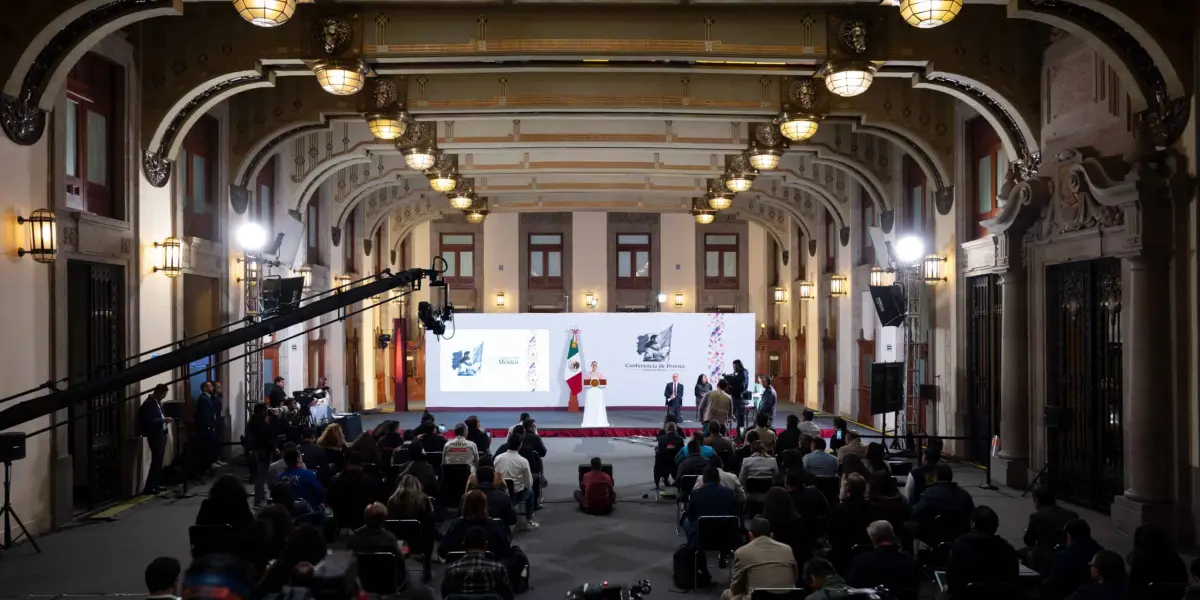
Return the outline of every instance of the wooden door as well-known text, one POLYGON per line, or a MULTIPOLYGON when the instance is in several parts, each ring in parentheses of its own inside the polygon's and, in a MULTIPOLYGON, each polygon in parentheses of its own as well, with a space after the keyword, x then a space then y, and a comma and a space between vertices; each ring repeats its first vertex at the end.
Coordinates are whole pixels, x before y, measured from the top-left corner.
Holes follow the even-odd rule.
POLYGON ((393 320, 393 341, 391 358, 393 366, 393 378, 392 382, 396 412, 403 412, 408 410, 408 385, 407 381, 408 373, 406 358, 408 354, 407 349, 408 340, 405 323, 406 319, 401 318, 393 320))
POLYGON ((829 414, 836 414, 837 359, 836 340, 827 333, 822 340, 822 394, 820 411, 829 414))
POLYGON ((362 379, 360 355, 360 341, 358 329, 347 324, 347 332, 345 346, 345 361, 344 370, 347 389, 348 412, 357 412, 362 410, 362 379))
POLYGON ((856 392, 857 404, 857 421, 864 424, 873 425, 874 421, 874 416, 871 411, 870 403, 871 381, 871 369, 874 362, 875 348, 875 341, 863 339, 861 335, 856 344, 857 350, 858 368, 856 392))
POLYGON ((323 338, 318 340, 310 340, 308 343, 308 387, 319 387, 319 383, 325 376, 325 352, 326 342, 323 338))
POLYGON ((997 274, 968 278, 968 296, 970 325, 968 333, 968 374, 972 399, 968 407, 969 430, 972 439, 968 446, 970 457, 974 460, 982 463, 990 459, 990 439, 999 432, 1000 384, 1000 357, 1002 302, 1001 285, 997 274))
POLYGON ((794 378, 796 383, 794 387, 793 401, 798 404, 806 404, 806 399, 807 349, 805 335, 802 330, 795 336, 795 346, 797 350, 797 371, 794 378))

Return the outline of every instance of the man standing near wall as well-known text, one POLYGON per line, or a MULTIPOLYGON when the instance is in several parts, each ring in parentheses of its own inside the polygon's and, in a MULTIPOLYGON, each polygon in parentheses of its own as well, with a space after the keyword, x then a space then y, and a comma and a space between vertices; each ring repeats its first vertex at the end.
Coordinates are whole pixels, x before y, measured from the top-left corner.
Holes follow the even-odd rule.
POLYGON ((682 422, 681 415, 683 391, 683 386, 679 381, 679 374, 675 373, 672 377, 672 382, 666 385, 664 392, 667 410, 668 414, 673 416, 676 423, 682 422))
POLYGON ((161 482, 161 474, 168 434, 167 429, 172 420, 163 413, 162 403, 169 389, 166 384, 158 384, 139 408, 137 420, 139 434, 146 439, 151 455, 150 466, 146 478, 143 494, 153 494, 162 490, 161 482))

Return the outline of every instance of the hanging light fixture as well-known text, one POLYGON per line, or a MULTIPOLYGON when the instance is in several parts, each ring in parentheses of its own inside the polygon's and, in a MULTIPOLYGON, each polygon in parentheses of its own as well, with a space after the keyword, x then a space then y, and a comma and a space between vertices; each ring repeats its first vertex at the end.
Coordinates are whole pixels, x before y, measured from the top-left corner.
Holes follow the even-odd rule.
POLYGON ((326 92, 338 96, 347 96, 355 94, 362 90, 365 85, 369 69, 361 60, 323 60, 316 62, 312 68, 319 84, 326 92))
POLYGON ((712 212, 706 211, 698 211, 695 215, 695 222, 700 225, 707 225, 713 223, 715 220, 715 216, 712 212))
POLYGON ((56 219, 53 213, 44 209, 36 209, 27 217, 18 217, 16 221, 27 229, 29 248, 18 248, 18 256, 23 257, 28 255, 37 262, 46 263, 53 262, 57 256, 57 232, 56 219))
POLYGON ((832 93, 841 97, 853 97, 865 93, 872 85, 877 67, 869 61, 844 61, 846 62, 827 63, 822 70, 826 88, 832 93))
POLYGON ((361 95, 361 109, 372 135, 377 139, 385 141, 396 141, 407 131, 410 118, 404 108, 403 98, 407 92, 407 79, 402 76, 377 76, 369 79, 367 93, 361 95))
POLYGON ((402 112, 382 112, 367 114, 366 119, 368 126, 373 136, 378 139, 386 141, 394 141, 404 134, 407 128, 406 115, 402 112))
POLYGON ((803 280, 797 284, 798 293, 800 300, 811 300, 815 298, 815 286, 811 281, 803 280))
POLYGON ((925 29, 934 28, 952 21, 963 8, 963 0, 900 0, 899 7, 902 18, 909 24, 915 27, 925 29))
POLYGON ((830 279, 830 296, 835 298, 840 297, 844 297, 848 295, 848 278, 844 275, 833 275, 830 279))
POLYGON ((758 170, 773 170, 779 166, 783 153, 787 148, 788 140, 783 136, 775 122, 764 122, 754 126, 752 135, 749 141, 745 154, 751 167, 758 170))
POLYGON ((803 141, 812 138, 817 132, 819 128, 819 117, 810 114, 800 113, 791 113, 784 111, 778 117, 780 132, 791 141, 803 141))
POLYGON ((756 169, 761 171, 766 170, 772 170, 778 167, 781 161, 782 154, 782 150, 775 148, 771 148, 759 146, 755 146, 749 151, 748 156, 750 164, 756 169))
POLYGON ((788 301, 786 288, 780 287, 774 287, 773 290, 773 299, 776 304, 784 304, 788 301))
POLYGON ((465 212, 465 218, 468 223, 475 224, 479 224, 483 222, 489 213, 488 208, 488 203, 486 198, 481 198, 477 204, 465 212))
POLYGON ((455 173, 434 173, 429 176, 430 187, 435 191, 444 193, 449 192, 455 189, 457 185, 457 178, 455 173))
POLYGON ((708 193, 705 198, 710 209, 718 211, 727 209, 731 207, 733 199, 732 193, 724 192, 725 193, 718 194, 708 193))
POLYGON ((155 242, 154 247, 162 249, 162 266, 153 268, 155 272, 161 272, 169 278, 175 278, 182 272, 181 259, 182 254, 181 249, 181 241, 177 238, 168 238, 162 242, 155 242))
POLYGON ((869 284, 872 287, 888 287, 894 284, 895 276, 894 272, 877 266, 870 269, 869 284))
POLYGON ((816 113, 816 97, 818 86, 814 80, 809 78, 793 80, 782 103, 783 109, 775 120, 780 133, 789 140, 795 142, 807 140, 814 136, 818 132, 820 116, 816 113))
POLYGON ((452 208, 464 211, 469 210, 474 203, 473 193, 468 192, 455 192, 450 194, 449 202, 452 208))
POLYGON ((242 18, 254 25, 267 28, 279 26, 287 22, 293 15, 297 6, 297 0, 233 0, 234 8, 242 18))
POLYGON ((746 191, 752 188, 754 179, 757 175, 749 173, 731 173, 724 176, 725 185, 729 191, 737 193, 746 191))
POLYGON ((737 193, 749 190, 752 186, 757 173, 749 163, 745 153, 738 153, 725 156, 725 173, 721 178, 727 190, 737 193))
POLYGON ((418 146, 401 149, 406 165, 411 169, 419 171, 423 171, 432 167, 436 161, 437 157, 440 153, 438 149, 430 147, 418 146))
POLYGON ((945 273, 946 258, 931 254, 925 257, 922 264, 922 273, 925 283, 931 285, 935 285, 948 279, 945 273))

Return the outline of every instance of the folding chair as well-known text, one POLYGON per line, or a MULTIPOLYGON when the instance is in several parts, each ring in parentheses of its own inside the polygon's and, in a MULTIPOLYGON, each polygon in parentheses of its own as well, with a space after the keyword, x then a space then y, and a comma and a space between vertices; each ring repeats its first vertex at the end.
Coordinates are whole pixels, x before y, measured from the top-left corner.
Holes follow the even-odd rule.
POLYGON ((443 452, 426 452, 425 454, 427 462, 432 466, 436 476, 440 479, 442 475, 442 466, 443 452))
POLYGON ((430 573, 431 569, 433 546, 433 540, 425 540, 423 524, 419 520, 411 519, 385 521, 385 528, 406 546, 410 555, 417 554, 422 554, 422 573, 430 573))
POLYGON ((684 475, 677 480, 677 494, 676 498, 677 510, 677 521, 676 534, 679 534, 678 522, 682 517, 687 507, 687 503, 691 493, 700 477, 699 475, 684 475))
POLYGON ((466 490, 471 473, 471 466, 464 464, 443 465, 440 484, 442 500, 445 506, 457 508, 466 490))
POLYGON ((746 509, 748 514, 753 517, 758 507, 762 504, 762 498, 772 486, 773 480, 771 477, 765 477, 757 476, 747 478, 745 490, 747 496, 746 509))
POLYGON ((355 553, 359 581, 363 590, 372 594, 388 595, 398 593, 408 580, 405 571, 398 568, 398 557, 392 553, 376 552, 378 553, 355 553))
POLYGON ((1147 587, 1146 592, 1143 597, 1144 600, 1179 600, 1184 597, 1188 584, 1179 583, 1151 582, 1147 587))
MULTIPOLYGON (((699 518, 697 524, 696 547, 697 560, 704 552, 715 551, 720 553, 731 552, 740 547, 742 534, 740 516, 705 516, 699 518)), ((698 586, 698 569, 694 575, 693 590, 698 586)), ((728 567, 730 579, 732 578, 732 560, 728 567)), ((707 571, 707 563, 704 567, 707 571)))
POLYGON ((228 525, 197 525, 189 528, 189 539, 192 557, 197 558, 208 554, 229 552, 237 549, 240 543, 236 538, 235 531, 228 525))
MULTIPOLYGON (((1026 598, 1025 594, 1017 584, 997 583, 972 583, 967 585, 961 595, 963 600, 1020 600, 1026 598)), ((959 598, 959 594, 955 594, 955 598, 959 598)), ((1179 600, 1180 596, 1173 600, 1179 600)))
POLYGON ((759 588, 751 591, 750 600, 803 600, 808 595, 808 591, 803 588, 759 588))
POLYGON ((496 594, 447 594, 443 600, 503 600, 503 598, 496 594))

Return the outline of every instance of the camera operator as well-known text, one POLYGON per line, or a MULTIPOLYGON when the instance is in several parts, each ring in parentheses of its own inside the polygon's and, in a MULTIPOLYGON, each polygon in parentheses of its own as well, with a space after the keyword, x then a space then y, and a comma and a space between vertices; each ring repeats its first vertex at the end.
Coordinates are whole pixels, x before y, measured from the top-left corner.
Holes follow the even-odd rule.
POLYGON ((282 377, 276 377, 272 386, 267 395, 269 407, 278 409, 287 404, 288 396, 284 388, 285 379, 282 377))
POLYGON ((730 387, 729 393, 733 400, 733 407, 739 432, 745 429, 746 421, 746 409, 749 396, 747 392, 749 375, 740 359, 733 360, 734 372, 726 376, 730 387))

